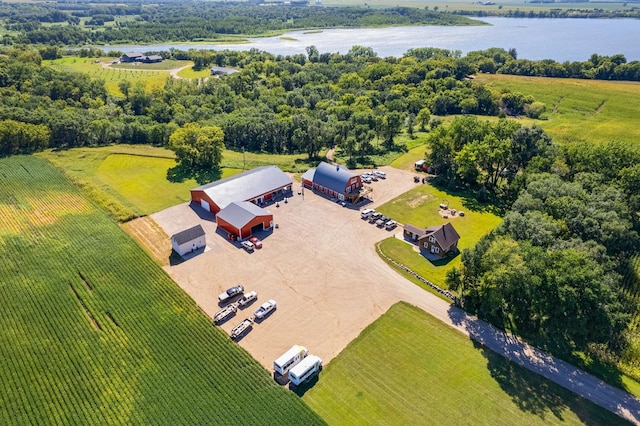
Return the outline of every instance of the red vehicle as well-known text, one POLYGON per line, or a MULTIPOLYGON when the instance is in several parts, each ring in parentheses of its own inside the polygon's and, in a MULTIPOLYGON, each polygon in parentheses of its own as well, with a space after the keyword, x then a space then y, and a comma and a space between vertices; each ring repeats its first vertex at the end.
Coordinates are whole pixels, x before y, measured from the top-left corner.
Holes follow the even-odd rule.
POLYGON ((254 244, 255 248, 259 249, 262 248, 262 241, 258 238, 256 237, 252 237, 248 240, 254 244))

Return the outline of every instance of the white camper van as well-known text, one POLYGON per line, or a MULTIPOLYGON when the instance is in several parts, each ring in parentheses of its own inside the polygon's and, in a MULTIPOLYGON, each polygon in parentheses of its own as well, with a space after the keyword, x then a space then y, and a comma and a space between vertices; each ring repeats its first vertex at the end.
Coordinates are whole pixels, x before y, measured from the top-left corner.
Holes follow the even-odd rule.
POLYGON ((322 366, 322 360, 318 357, 314 355, 309 355, 299 363, 292 368, 289 372, 289 377, 291 384, 297 386, 303 383, 316 374, 321 370, 322 366))
POLYGON ((289 370, 296 365, 301 361, 308 355, 308 350, 304 347, 299 345, 295 345, 287 351, 274 361, 274 370, 276 374, 283 376, 288 373, 289 370))

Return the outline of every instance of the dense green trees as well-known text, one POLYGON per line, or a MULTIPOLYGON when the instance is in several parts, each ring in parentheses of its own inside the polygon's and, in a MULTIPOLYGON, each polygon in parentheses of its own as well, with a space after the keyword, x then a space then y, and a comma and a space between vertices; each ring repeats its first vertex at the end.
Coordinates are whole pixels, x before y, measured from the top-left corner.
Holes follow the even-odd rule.
POLYGON ((182 127, 175 130, 171 135, 169 139, 169 148, 175 151, 177 160, 180 164, 189 168, 210 169, 217 169, 222 159, 222 152, 224 149, 224 136, 222 131, 219 127, 213 126, 200 126, 196 124, 190 123, 182 127))
POLYGON ((448 285, 461 291, 464 305, 484 318, 536 340, 565 348, 585 350, 593 343, 607 344, 610 350, 620 350, 624 345, 624 332, 636 308, 623 287, 620 271, 624 269, 629 254, 637 250, 640 240, 633 224, 633 213, 626 201, 624 193, 608 183, 602 175, 595 173, 578 173, 571 181, 552 174, 529 175, 525 187, 500 226, 473 249, 463 252, 463 268, 448 275, 448 285))
POLYGON ((429 150, 426 156, 431 169, 439 175, 441 180, 453 185, 460 184, 483 187, 495 194, 507 189, 507 185, 534 159, 547 157, 552 154, 550 138, 538 126, 524 127, 512 120, 502 119, 494 123, 470 117, 456 117, 449 126, 440 126, 431 132, 428 139, 429 150))

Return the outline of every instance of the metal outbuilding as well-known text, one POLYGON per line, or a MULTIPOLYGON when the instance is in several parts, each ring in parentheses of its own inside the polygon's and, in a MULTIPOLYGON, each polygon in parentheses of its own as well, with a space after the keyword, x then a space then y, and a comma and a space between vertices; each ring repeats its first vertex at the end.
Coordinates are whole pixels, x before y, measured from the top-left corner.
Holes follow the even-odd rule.
POLYGON ((253 232, 271 229, 273 226, 273 216, 269 211, 259 207, 252 203, 247 201, 241 202, 233 202, 218 212, 216 218, 218 227, 237 237, 240 241, 252 236, 253 232))
POLYGON ((172 249, 182 256, 188 253, 204 247, 206 246, 206 236, 204 230, 200 224, 193 227, 175 234, 171 237, 172 249))
POLYGON ((279 194, 291 191, 292 182, 291 178, 274 165, 260 167, 217 181, 206 184, 191 190, 191 197, 192 201, 211 213, 217 214, 232 202, 250 201, 259 205, 270 200, 279 194))

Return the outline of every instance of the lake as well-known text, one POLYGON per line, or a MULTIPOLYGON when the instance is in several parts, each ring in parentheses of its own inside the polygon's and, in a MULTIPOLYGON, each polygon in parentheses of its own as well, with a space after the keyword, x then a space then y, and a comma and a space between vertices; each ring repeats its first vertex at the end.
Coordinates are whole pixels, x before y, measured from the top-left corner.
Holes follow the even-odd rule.
POLYGON ((516 48, 519 58, 533 59, 553 59, 557 61, 585 61, 594 53, 608 56, 619 53, 624 54, 628 61, 640 59, 640 20, 626 19, 553 19, 521 18, 481 18, 491 26, 456 27, 448 26, 425 26, 364 29, 328 29, 317 32, 294 31, 276 37, 252 38, 248 44, 168 44, 148 45, 102 46, 105 51, 112 49, 128 52, 137 51, 167 51, 173 48, 181 50, 198 49, 225 50, 247 50, 254 48, 275 54, 288 55, 301 53, 306 54, 305 47, 315 45, 321 53, 330 52, 346 53, 354 45, 370 47, 381 57, 391 56, 400 57, 410 48, 431 47, 460 51, 464 54, 476 50, 483 50, 491 47, 516 48))

